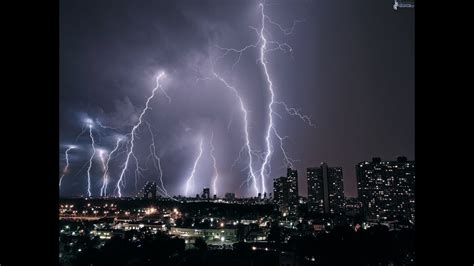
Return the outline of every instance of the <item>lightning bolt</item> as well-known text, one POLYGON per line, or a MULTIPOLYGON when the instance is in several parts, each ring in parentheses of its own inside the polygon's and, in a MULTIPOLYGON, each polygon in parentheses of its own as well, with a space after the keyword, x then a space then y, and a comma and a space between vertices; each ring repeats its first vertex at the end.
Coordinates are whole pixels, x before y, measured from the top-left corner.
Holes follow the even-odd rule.
POLYGON ((111 159, 113 154, 118 150, 120 143, 122 139, 120 138, 121 137, 117 138, 116 144, 114 148, 109 155, 105 164, 105 168, 103 178, 103 184, 101 188, 101 196, 107 196, 107 189, 109 181, 108 168, 109 170, 109 163, 111 159))
POLYGON ((154 135, 152 131, 151 126, 148 122, 145 121, 147 125, 152 139, 152 143, 151 143, 149 148, 150 150, 150 155, 152 156, 155 169, 159 172, 159 179, 161 186, 162 187, 156 187, 161 190, 160 192, 166 196, 169 197, 168 193, 165 188, 163 182, 163 171, 161 165, 161 160, 159 156, 157 155, 155 142, 154 135))
POLYGON ((142 123, 142 119, 146 112, 149 108, 149 102, 154 98, 156 90, 160 88, 161 87, 160 82, 161 78, 165 77, 165 72, 161 72, 158 76, 156 80, 157 81, 157 85, 152 91, 152 92, 151 96, 147 98, 146 102, 145 107, 140 114, 138 122, 134 125, 130 133, 131 137, 130 143, 130 147, 126 157, 125 163, 120 175, 119 179, 117 183, 116 188, 118 192, 119 197, 122 197, 121 189, 120 186, 123 185, 123 178, 126 171, 129 163, 130 157, 133 157, 135 161, 137 168, 135 172, 136 174, 138 170, 138 160, 134 153, 133 154, 134 143, 136 135, 136 131, 140 126, 142 123))
POLYGON ((220 59, 224 58, 225 56, 231 52, 239 54, 238 55, 237 60, 234 62, 231 68, 232 72, 233 71, 235 67, 240 61, 243 53, 247 50, 251 48, 256 48, 258 43, 258 42, 255 44, 248 45, 241 49, 227 48, 221 47, 217 45, 215 46, 219 49, 224 51, 224 52, 221 56, 217 57, 216 62, 220 59))
POLYGON ((87 125, 85 126, 83 126, 80 133, 76 136, 75 141, 77 144, 78 139, 85 133, 87 129, 87 125))
POLYGON ((62 180, 67 173, 68 172, 69 164, 69 157, 68 152, 76 147, 74 146, 70 145, 72 146, 70 146, 66 149, 65 154, 66 164, 63 170, 63 173, 61 177, 60 178, 59 183, 59 187, 61 187, 62 180))
POLYGON ((213 144, 213 137, 214 133, 212 131, 210 141, 210 148, 211 146, 210 153, 211 158, 212 156, 213 161, 214 175, 212 183, 213 192, 214 196, 218 194, 217 189, 217 181, 219 176, 217 166, 216 159, 214 155, 215 148, 213 144))
POLYGON ((315 128, 316 127, 314 123, 312 121, 310 116, 300 113, 299 110, 296 109, 292 107, 288 107, 288 106, 286 103, 278 101, 273 102, 276 104, 279 104, 284 107, 285 111, 290 115, 299 117, 302 121, 306 123, 311 127, 315 128))
POLYGON ((272 128, 276 131, 273 124, 273 108, 274 97, 273 84, 267 67, 265 55, 266 51, 267 40, 264 35, 265 27, 265 19, 264 8, 263 4, 258 4, 261 8, 261 12, 262 16, 260 33, 259 35, 262 41, 262 45, 260 47, 260 58, 259 60, 262 65, 265 75, 268 86, 268 90, 270 94, 270 101, 268 105, 268 119, 269 119, 265 137, 266 147, 265 157, 260 170, 261 175, 261 179, 262 193, 266 193, 265 180, 265 170, 270 160, 272 151, 271 148, 270 135, 272 128))
POLYGON ((102 165, 102 169, 104 174, 103 177, 103 185, 100 192, 100 196, 104 195, 103 194, 103 189, 104 185, 106 182, 106 161, 105 157, 107 152, 104 150, 100 149, 98 152, 100 161, 102 165))
POLYGON ((284 159, 284 160, 286 163, 287 167, 294 168, 294 166, 293 164, 298 160, 293 159, 288 156, 286 151, 284 148, 283 142, 288 136, 281 137, 274 127, 272 127, 272 129, 276 137, 278 138, 280 145, 279 145, 283 155, 284 159))
POLYGON ((249 160, 248 164, 249 174, 248 179, 247 177, 247 182, 251 181, 255 192, 257 195, 259 192, 257 185, 257 180, 255 172, 253 166, 253 154, 250 143, 249 130, 248 116, 248 112, 245 106, 244 102, 237 89, 229 84, 229 83, 215 72, 213 71, 214 76, 225 85, 225 87, 232 91, 236 98, 238 99, 241 111, 243 116, 244 128, 245 145, 239 153, 239 158, 242 150, 246 149, 249 160))
POLYGON ((97 118, 96 120, 96 124, 100 126, 101 128, 106 129, 117 130, 117 128, 112 127, 103 125, 97 118))
POLYGON ((95 142, 92 131, 92 124, 89 124, 89 134, 91 141, 91 146, 93 151, 91 157, 90 157, 88 166, 87 170, 87 174, 88 180, 87 178, 88 183, 87 188, 88 196, 91 197, 91 180, 90 171, 92 167, 92 161, 94 157, 96 152, 95 147, 95 142))
POLYGON ((194 177, 198 163, 201 157, 203 152, 202 145, 203 141, 201 137, 199 144, 199 153, 195 160, 191 173, 187 180, 185 190, 185 195, 188 195, 189 190, 191 185, 194 185, 194 177))
MULTIPOLYGON (((266 37, 267 30, 266 23, 277 27, 284 35, 288 35, 292 34, 297 23, 304 21, 302 20, 294 20, 291 28, 285 28, 278 24, 265 14, 264 6, 261 2, 259 5, 261 17, 261 24, 259 28, 253 27, 248 27, 256 32, 258 39, 254 44, 250 44, 240 49, 216 47, 224 52, 216 61, 221 59, 230 53, 236 53, 238 56, 232 65, 232 70, 239 63, 243 53, 249 49, 254 48, 259 48, 259 57, 256 63, 260 63, 264 73, 266 85, 269 96, 269 101, 267 107, 267 123, 264 136, 265 142, 265 149, 262 154, 249 148, 248 134, 246 136, 246 147, 250 160, 249 166, 251 174, 250 175, 254 184, 255 193, 261 192, 263 195, 267 190, 265 184, 265 179, 270 173, 270 164, 273 151, 272 144, 272 136, 275 136, 279 141, 279 145, 286 165, 293 167, 295 160, 289 157, 284 147, 284 141, 288 136, 281 137, 275 126, 273 116, 281 117, 273 107, 277 104, 283 106, 285 111, 291 116, 295 116, 299 118, 310 126, 315 127, 310 117, 301 113, 296 109, 281 101, 277 101, 274 89, 274 84, 268 68, 267 54, 274 51, 278 51, 289 52, 292 56, 293 49, 289 44, 271 40, 266 37), (253 170, 252 157, 260 158, 262 163, 260 168, 256 171, 253 170), (255 173, 259 173, 260 183, 261 187, 260 192, 256 186, 256 180, 255 173)), ((241 103, 241 108, 243 103, 236 89, 231 86, 213 71, 215 76, 237 95, 241 103)), ((248 133, 248 124, 245 124, 245 132, 248 133)), ((237 159, 239 160, 243 150, 242 148, 237 159)), ((245 121, 247 123, 246 110, 244 116, 245 121)))
MULTIPOLYGON (((289 158, 285 149, 282 141, 288 137, 281 137, 274 125, 273 118, 273 114, 281 117, 273 108, 274 104, 279 104, 284 106, 286 112, 290 115, 298 117, 309 125, 314 127, 310 117, 301 113, 294 108, 288 107, 287 103, 275 101, 275 95, 273 81, 269 72, 267 64, 266 55, 269 52, 276 50, 288 51, 291 53, 293 50, 291 46, 285 43, 280 43, 276 41, 269 41, 265 36, 265 21, 267 21, 271 24, 277 26, 285 35, 289 35, 293 33, 296 23, 303 21, 294 21, 292 27, 289 29, 285 29, 279 24, 271 20, 264 12, 264 6, 261 2, 259 6, 261 9, 261 26, 259 34, 261 46, 260 47, 260 56, 259 61, 264 71, 268 91, 270 95, 270 100, 268 106, 268 123, 265 137, 266 147, 264 159, 260 171, 262 190, 262 194, 267 192, 265 186, 265 177, 266 171, 269 166, 272 154, 271 134, 272 130, 274 134, 278 139, 280 143, 280 147, 285 161, 287 165, 293 168, 293 162, 296 160, 289 158), (266 46, 269 44, 275 45, 273 48, 266 46)), ((269 168, 267 174, 269 176, 269 168)))
MULTIPOLYGON (((264 4, 258 4, 261 11, 261 24, 259 28, 253 27, 248 27, 256 32, 258 38, 255 43, 247 45, 240 49, 234 48, 227 48, 216 45, 216 47, 224 53, 217 57, 213 63, 211 59, 211 67, 214 77, 221 81, 226 87, 232 91, 239 101, 244 121, 245 144, 240 151, 238 156, 232 165, 231 170, 240 159, 242 154, 246 150, 248 155, 249 161, 248 165, 249 175, 245 182, 249 183, 252 182, 255 194, 268 192, 265 185, 265 179, 270 173, 270 164, 273 151, 272 144, 272 136, 274 136, 279 140, 279 144, 285 164, 292 167, 296 160, 289 157, 284 147, 284 141, 288 136, 281 137, 275 126, 273 116, 282 117, 273 107, 277 104, 283 106, 288 115, 297 117, 310 126, 315 127, 310 116, 301 113, 296 108, 290 107, 285 103, 281 101, 277 101, 274 89, 273 81, 268 69, 266 55, 271 52, 278 51, 289 52, 292 56, 293 49, 289 44, 267 39, 265 35, 267 31, 266 26, 266 22, 271 25, 276 26, 284 35, 288 35, 292 34, 297 23, 303 22, 303 20, 294 20, 293 25, 289 28, 285 28, 271 19, 271 18, 264 13, 264 4), (256 62, 261 64, 264 73, 270 100, 267 106, 267 117, 268 123, 265 129, 265 151, 259 152, 251 149, 249 136, 248 113, 243 101, 237 89, 229 84, 225 79, 214 71, 214 64, 231 53, 237 54, 237 59, 232 63, 231 73, 240 61, 244 52, 253 48, 259 48, 259 56, 256 62), (260 159, 262 163, 260 169, 254 170, 254 158, 260 159), (257 179, 256 175, 259 175, 261 187, 260 192, 257 185, 257 179)), ((210 76, 203 78, 199 78, 195 81, 204 80, 211 80, 210 76)))

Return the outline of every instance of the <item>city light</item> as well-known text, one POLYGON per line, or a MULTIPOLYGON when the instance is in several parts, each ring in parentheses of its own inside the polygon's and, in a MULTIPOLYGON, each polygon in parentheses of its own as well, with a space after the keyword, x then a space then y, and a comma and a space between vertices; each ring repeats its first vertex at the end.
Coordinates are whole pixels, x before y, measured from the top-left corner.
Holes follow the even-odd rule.
POLYGON ((146 215, 150 215, 156 213, 157 211, 157 209, 152 207, 153 208, 149 208, 145 209, 145 213, 146 215))

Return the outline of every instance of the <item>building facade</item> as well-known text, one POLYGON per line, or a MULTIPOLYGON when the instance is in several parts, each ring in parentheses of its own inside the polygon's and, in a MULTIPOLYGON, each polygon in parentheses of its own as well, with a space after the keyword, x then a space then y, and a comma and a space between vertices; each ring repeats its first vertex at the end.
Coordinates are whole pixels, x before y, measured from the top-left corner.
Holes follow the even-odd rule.
POLYGON ((186 244, 192 244, 198 238, 202 238, 209 244, 232 244, 237 242, 237 228, 227 228, 213 229, 205 228, 207 229, 199 228, 189 228, 175 227, 171 227, 169 234, 175 236, 185 239, 186 244))
POLYGON ((396 161, 381 161, 381 159, 376 157, 371 161, 362 162, 356 165, 356 172, 359 198, 362 203, 364 214, 369 220, 380 220, 384 221, 389 220, 407 219, 415 222, 415 161, 408 161, 406 157, 398 157, 396 161))
POLYGON ((288 215, 293 216, 297 215, 299 201, 298 188, 298 175, 297 170, 292 169, 288 168, 286 177, 281 177, 274 179, 273 188, 273 202, 278 206, 278 210, 285 216, 288 215))
POLYGON ((322 163, 319 168, 307 168, 308 190, 308 203, 309 211, 315 213, 338 214, 344 214, 344 201, 343 176, 342 167, 328 167, 327 163, 322 163))
POLYGON ((345 212, 346 216, 357 216, 361 214, 362 205, 358 198, 346 198, 345 201, 345 212))

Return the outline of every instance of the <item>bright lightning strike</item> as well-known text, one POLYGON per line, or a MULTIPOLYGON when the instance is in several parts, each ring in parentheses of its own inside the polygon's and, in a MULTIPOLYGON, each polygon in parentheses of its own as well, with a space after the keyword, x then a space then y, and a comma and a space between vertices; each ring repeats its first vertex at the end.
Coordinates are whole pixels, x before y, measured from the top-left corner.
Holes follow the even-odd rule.
POLYGON ((170 197, 164 186, 163 179, 163 171, 161 165, 161 160, 159 156, 157 155, 155 142, 154 135, 152 131, 151 126, 148 122, 145 121, 148 127, 150 135, 151 135, 152 142, 149 147, 151 156, 153 157, 153 163, 155 168, 159 173, 159 179, 161 186, 162 187, 157 187, 165 196, 170 197))
POLYGON ((298 116, 302 121, 306 122, 309 126, 314 127, 310 117, 301 113, 294 108, 288 107, 287 103, 275 101, 275 93, 273 87, 273 81, 269 72, 265 55, 269 52, 276 50, 281 50, 285 52, 287 50, 291 53, 293 50, 291 46, 285 43, 280 43, 276 41, 268 40, 265 36, 265 21, 267 21, 271 24, 277 26, 283 34, 288 35, 292 34, 296 23, 303 21, 294 21, 292 27, 288 29, 286 29, 274 21, 264 13, 264 4, 259 4, 261 11, 261 26, 259 34, 261 46, 260 47, 260 57, 258 61, 261 63, 265 75, 268 91, 270 95, 270 100, 268 106, 268 125, 265 136, 266 148, 264 159, 260 170, 260 174, 262 187, 262 193, 267 192, 265 186, 265 175, 266 171, 269 166, 272 154, 271 134, 272 130, 274 134, 278 139, 280 143, 280 148, 287 166, 293 168, 293 164, 294 160, 288 157, 286 150, 284 148, 282 141, 288 137, 281 137, 274 125, 273 120, 273 114, 281 117, 273 108, 274 104, 279 104, 283 106, 288 114, 294 116, 298 116), (276 46, 273 48, 267 47, 268 43, 276 46))
POLYGON ((68 172, 69 164, 69 156, 68 152, 76 147, 72 145, 68 147, 65 152, 65 156, 66 164, 63 170, 63 173, 61 177, 60 178, 59 183, 59 187, 61 187, 62 180, 67 173, 68 172))
MULTIPOLYGON (((249 160, 248 164, 249 172, 249 176, 247 181, 251 181, 256 195, 260 192, 257 185, 257 180, 253 166, 253 159, 252 150, 250 144, 249 129, 248 116, 248 112, 241 97, 236 88, 227 83, 227 81, 220 76, 215 72, 213 72, 214 76, 219 80, 229 89, 234 93, 239 102, 240 108, 243 115, 244 126, 245 146, 248 156, 249 160)), ((240 152, 239 155, 240 158, 240 152)))
POLYGON ((95 147, 95 142, 92 131, 92 124, 89 124, 89 135, 91 140, 91 144, 93 152, 89 160, 89 164, 87 170, 88 184, 87 188, 88 196, 91 197, 91 178, 90 173, 92 166, 92 161, 94 157, 96 152, 95 147))
POLYGON ((138 161, 134 153, 133 154, 134 143, 136 135, 135 133, 142 123, 142 119, 146 112, 149 108, 149 102, 154 98, 156 90, 160 88, 161 88, 160 81, 165 75, 165 73, 161 72, 158 76, 156 80, 157 82, 157 86, 152 90, 152 94, 151 95, 147 100, 144 108, 139 117, 138 123, 134 125, 132 129, 130 134, 131 136, 130 144, 130 148, 127 154, 124 166, 122 170, 118 181, 116 187, 117 188, 119 197, 122 197, 121 189, 120 186, 123 185, 123 178, 126 171, 127 170, 129 161, 131 156, 134 158, 137 165, 137 170, 138 168, 138 161))
POLYGON ((273 126, 272 128, 275 135, 278 139, 280 143, 280 148, 282 152, 284 159, 288 167, 293 168, 294 168, 293 162, 297 161, 289 157, 288 156, 285 149, 284 150, 283 142, 287 137, 288 136, 282 137, 281 137, 275 129, 273 126))
POLYGON ((214 154, 215 148, 213 144, 213 137, 214 133, 212 131, 210 141, 210 148, 211 146, 210 153, 211 158, 212 156, 213 162, 214 174, 212 183, 213 193, 215 195, 219 194, 218 193, 217 188, 217 183, 219 176, 219 175, 217 167, 216 159, 214 154))
POLYGON ((104 174, 103 175, 103 185, 100 192, 100 196, 104 195, 103 194, 103 189, 104 185, 106 182, 106 161, 105 157, 107 152, 105 150, 101 149, 99 149, 98 152, 99 158, 102 166, 102 170, 104 174))
POLYGON ((201 137, 199 145, 199 153, 194 163, 193 168, 190 175, 187 180, 185 190, 185 195, 188 195, 189 190, 191 186, 194 186, 194 177, 198 163, 202 155, 203 151, 202 147, 203 141, 201 137))
POLYGON ((107 189, 109 181, 108 168, 109 170, 109 163, 111 159, 113 154, 118 150, 120 143, 122 139, 121 138, 117 138, 116 144, 114 148, 110 153, 108 157, 106 162, 105 167, 103 178, 103 184, 101 188, 101 196, 107 196, 107 189))
POLYGON ((260 170, 261 179, 262 193, 266 193, 265 180, 265 170, 270 161, 272 152, 271 148, 270 133, 273 127, 273 106, 274 98, 273 83, 270 76, 267 68, 265 55, 267 46, 267 40, 264 35, 265 27, 265 19, 264 8, 263 4, 258 4, 261 8, 261 12, 262 16, 260 33, 259 35, 262 41, 260 48, 260 60, 259 60, 262 65, 266 78, 270 95, 270 101, 268 105, 268 125, 265 138, 266 144, 266 148, 265 157, 260 170))
POLYGON ((282 105, 287 113, 292 116, 296 116, 300 118, 301 120, 305 122, 311 127, 317 127, 313 123, 310 116, 300 113, 299 110, 296 109, 292 107, 288 107, 286 103, 278 101, 274 101, 275 104, 278 104, 282 105))
POLYGON ((231 86, 222 78, 214 72, 214 75, 230 89, 232 90, 239 99, 241 104, 241 108, 244 114, 246 139, 246 146, 242 148, 237 159, 238 161, 245 148, 248 152, 249 158, 250 177, 253 182, 256 195, 260 192, 263 194, 268 191, 265 186, 265 177, 270 174, 270 163, 273 151, 272 146, 272 134, 278 138, 280 143, 280 147, 286 164, 291 167, 296 160, 289 158, 282 142, 288 137, 281 137, 274 125, 273 115, 283 118, 274 109, 275 104, 282 105, 287 113, 292 116, 296 116, 312 127, 314 127, 310 117, 301 113, 297 109, 290 107, 284 102, 275 101, 276 96, 272 79, 268 69, 266 55, 271 52, 279 50, 285 52, 289 52, 292 56, 293 49, 289 44, 267 39, 266 34, 268 31, 266 27, 266 23, 277 27, 284 35, 288 35, 292 34, 297 23, 304 21, 300 20, 295 20, 290 28, 285 28, 278 24, 265 14, 263 4, 258 4, 261 9, 261 24, 259 28, 253 27, 249 27, 256 32, 258 39, 255 44, 250 44, 241 49, 216 47, 225 52, 216 59, 220 60, 230 53, 239 55, 232 65, 232 70, 239 63, 243 53, 249 49, 254 48, 259 48, 259 57, 257 60, 261 65, 264 72, 268 91, 270 98, 267 106, 268 114, 268 124, 265 129, 265 149, 262 153, 250 149, 248 134, 247 113, 240 97, 236 89, 231 86), (254 171, 252 162, 254 157, 259 159, 262 163, 260 169, 254 171), (255 175, 257 171, 260 176, 261 187, 259 192, 255 175))

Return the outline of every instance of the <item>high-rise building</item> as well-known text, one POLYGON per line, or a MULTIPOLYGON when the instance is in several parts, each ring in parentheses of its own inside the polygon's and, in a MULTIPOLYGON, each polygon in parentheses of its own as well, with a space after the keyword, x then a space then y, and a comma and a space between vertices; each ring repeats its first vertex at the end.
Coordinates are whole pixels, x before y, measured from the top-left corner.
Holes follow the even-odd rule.
POLYGON ((273 184, 273 192, 274 196, 273 201, 278 207, 278 210, 283 213, 287 212, 288 211, 288 207, 286 204, 288 200, 288 195, 286 187, 286 177, 278 177, 280 178, 275 178, 273 184))
POLYGON ((322 163, 319 168, 307 168, 308 190, 308 204, 310 212, 333 214, 343 214, 344 208, 343 172, 341 167, 328 167, 327 163, 322 163))
POLYGON ((298 178, 297 171, 290 168, 287 168, 287 177, 281 177, 274 179, 273 190, 273 201, 278 207, 279 211, 285 215, 296 216, 298 207, 298 185, 297 180, 298 178))
POLYGON ((289 168, 287 170, 288 194, 288 198, 289 212, 292 215, 296 215, 299 203, 298 182, 298 175, 297 170, 289 168))
POLYGON ((383 161, 377 157, 370 161, 362 162, 356 165, 356 172, 359 198, 362 203, 364 213, 367 218, 373 220, 396 220, 401 218, 415 221, 415 161, 408 161, 406 157, 398 157, 396 161, 383 161))
POLYGON ((360 214, 361 209, 362 205, 358 198, 346 198, 345 201, 345 214, 348 216, 356 216, 360 214))

